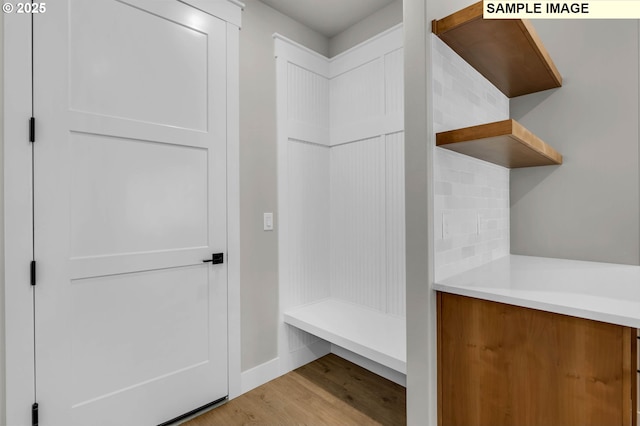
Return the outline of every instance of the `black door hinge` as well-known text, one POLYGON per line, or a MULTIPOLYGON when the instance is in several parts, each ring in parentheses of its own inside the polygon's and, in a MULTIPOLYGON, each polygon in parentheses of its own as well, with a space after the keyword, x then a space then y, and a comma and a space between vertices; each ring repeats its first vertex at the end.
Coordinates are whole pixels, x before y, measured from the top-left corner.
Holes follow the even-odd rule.
POLYGON ((33 286, 37 285, 36 284, 36 261, 34 260, 32 260, 30 264, 30 284, 33 286))
POLYGON ((29 122, 29 141, 31 142, 35 142, 35 117, 30 117, 29 122))
POLYGON ((38 407, 39 409, 38 403, 34 403, 32 406, 32 426, 38 426, 39 421, 38 418, 38 407))

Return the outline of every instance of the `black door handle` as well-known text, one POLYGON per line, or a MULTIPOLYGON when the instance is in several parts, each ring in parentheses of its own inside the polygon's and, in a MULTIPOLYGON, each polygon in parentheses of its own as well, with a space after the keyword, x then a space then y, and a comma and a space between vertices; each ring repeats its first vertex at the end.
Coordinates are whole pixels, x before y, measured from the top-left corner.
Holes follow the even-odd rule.
POLYGON ((203 263, 211 262, 213 264, 222 264, 224 261, 224 257, 223 253, 213 253, 212 256, 212 258, 210 259, 203 260, 203 263))

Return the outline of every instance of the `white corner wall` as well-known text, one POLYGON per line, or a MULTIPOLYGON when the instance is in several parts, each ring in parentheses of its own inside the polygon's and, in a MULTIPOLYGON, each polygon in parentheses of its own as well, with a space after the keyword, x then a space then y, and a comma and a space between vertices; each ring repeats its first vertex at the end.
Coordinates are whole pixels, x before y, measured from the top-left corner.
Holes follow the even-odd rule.
POLYGON ((278 362, 276 371, 271 372, 274 377, 283 374, 330 352, 330 344, 284 323, 283 312, 292 307, 329 297, 330 285, 329 253, 330 249, 329 217, 330 213, 329 164, 329 89, 328 66, 325 57, 274 34, 276 62, 278 164, 279 264, 278 362))
POLYGON ((388 314, 405 317, 405 268, 404 173, 404 146, 403 131, 331 147, 330 161, 331 197, 331 296, 375 309, 388 314))
POLYGON ((283 374, 331 351, 331 344, 283 323, 282 313, 294 307, 330 297, 348 301, 399 317, 405 317, 405 271, 403 92, 402 26, 397 26, 330 60, 288 39, 275 35, 278 97, 278 151, 280 318, 278 374, 283 374))
POLYGON ((401 317, 405 317, 405 234, 404 211, 404 104, 402 26, 396 26, 330 60, 330 82, 331 204, 331 296, 375 309, 384 313, 401 317))
MULTIPOLYGON (((509 192, 509 169, 448 150, 436 147, 434 154, 434 226, 435 276, 437 280, 468 270, 509 254, 510 249, 509 192)), ((435 133, 502 120, 509 118, 509 99, 437 37, 431 33, 432 59, 433 124, 435 133)))
POLYGON ((240 203, 241 253, 240 257, 241 271, 241 340, 242 344, 241 361, 243 374, 278 357, 278 289, 279 283, 278 254, 279 214, 278 210, 277 173, 276 69, 274 65, 273 44, 273 32, 278 32, 299 41, 321 53, 329 54, 329 39, 277 11, 258 0, 245 1, 242 16, 242 29, 240 33, 240 203), (262 224, 262 212, 274 212, 274 232, 264 232, 262 224))

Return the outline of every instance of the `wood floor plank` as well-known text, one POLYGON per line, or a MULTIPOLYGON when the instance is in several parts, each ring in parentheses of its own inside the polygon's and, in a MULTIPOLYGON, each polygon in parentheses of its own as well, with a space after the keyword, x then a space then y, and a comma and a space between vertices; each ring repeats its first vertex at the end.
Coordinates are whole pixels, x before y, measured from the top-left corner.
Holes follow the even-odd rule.
POLYGON ((323 358, 315 362, 302 367, 295 371, 316 384, 337 396, 344 402, 358 410, 367 413, 384 424, 404 424, 406 420, 405 410, 406 402, 404 388, 388 380, 380 380, 380 377, 354 364, 344 362, 337 356, 323 358))
POLYGON ((401 426, 406 424, 406 395, 405 388, 387 380, 332 354, 330 354, 255 389, 231 401, 184 424, 184 426, 247 425, 352 425, 356 426, 377 425, 401 426))

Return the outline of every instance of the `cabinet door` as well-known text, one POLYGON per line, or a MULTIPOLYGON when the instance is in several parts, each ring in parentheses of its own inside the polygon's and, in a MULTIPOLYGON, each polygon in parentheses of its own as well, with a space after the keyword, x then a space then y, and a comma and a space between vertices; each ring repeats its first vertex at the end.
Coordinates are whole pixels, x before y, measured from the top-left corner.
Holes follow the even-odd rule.
POLYGON ((439 292, 438 299, 438 358, 439 420, 441 425, 488 426, 524 426, 557 425, 570 426, 633 425, 632 417, 635 382, 635 330, 625 327, 439 292))

